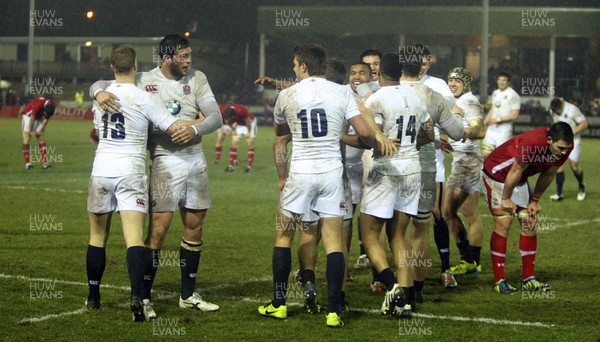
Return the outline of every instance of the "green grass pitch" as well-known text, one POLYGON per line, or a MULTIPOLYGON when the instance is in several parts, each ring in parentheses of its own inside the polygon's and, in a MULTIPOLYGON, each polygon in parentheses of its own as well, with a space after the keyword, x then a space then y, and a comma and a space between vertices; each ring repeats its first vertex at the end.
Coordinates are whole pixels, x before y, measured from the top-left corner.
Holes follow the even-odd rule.
MULTIPOLYGON (((47 142, 53 168, 43 171, 39 164, 27 172, 22 167, 20 119, 0 119, 0 146, 4 146, 0 166, 0 311, 0 340, 120 340, 181 339, 223 341, 313 340, 322 341, 393 341, 408 338, 420 340, 510 341, 529 340, 552 341, 595 341, 600 335, 598 326, 600 269, 600 235, 599 184, 597 177, 600 161, 594 157, 600 147, 600 140, 584 140, 582 159, 588 196, 584 202, 576 202, 577 183, 569 169, 566 173, 565 200, 555 204, 547 199, 554 190, 553 184, 543 198, 536 267, 538 277, 552 285, 552 292, 543 296, 516 295, 502 296, 493 292, 489 248, 492 221, 481 199, 480 206, 485 233, 482 254, 483 275, 458 277, 459 288, 445 291, 439 283, 439 258, 434 248, 429 259, 432 264, 425 286, 425 300, 412 320, 402 320, 377 314, 383 295, 370 292, 370 271, 351 270, 355 281, 347 283, 347 297, 352 310, 344 316, 346 326, 341 329, 327 329, 324 314, 309 315, 300 306, 302 291, 295 283, 290 282, 289 319, 282 321, 261 317, 255 309, 271 297, 271 258, 278 201, 277 178, 271 153, 272 129, 264 126, 259 129, 254 170, 249 174, 242 173, 246 160, 246 148, 243 141, 239 152, 240 165, 233 174, 225 171, 229 141, 225 145, 222 164, 213 165, 215 134, 205 137, 204 148, 207 157, 214 207, 207 214, 203 237, 205 242, 196 287, 205 298, 222 306, 218 313, 205 313, 179 309, 177 303, 180 281, 178 254, 181 224, 177 214, 168 236, 155 285, 155 309, 160 317, 153 322, 133 324, 128 306, 128 277, 125 265, 125 248, 118 215, 114 215, 112 232, 107 247, 107 267, 103 277, 102 310, 91 312, 81 310, 87 293, 85 263, 88 229, 86 206, 87 186, 95 148, 89 141, 90 122, 53 120, 47 128, 47 142)), ((521 263, 518 247, 518 230, 514 224, 509 239, 506 269, 510 283, 515 284, 520 277, 521 263)), ((325 268, 322 248, 316 272, 320 302, 326 303, 325 268)), ((358 256, 356 228, 349 258, 352 265, 358 256)), ((458 252, 452 243, 452 264, 458 263, 458 252)), ((293 272, 297 267, 297 256, 293 249, 293 272)))

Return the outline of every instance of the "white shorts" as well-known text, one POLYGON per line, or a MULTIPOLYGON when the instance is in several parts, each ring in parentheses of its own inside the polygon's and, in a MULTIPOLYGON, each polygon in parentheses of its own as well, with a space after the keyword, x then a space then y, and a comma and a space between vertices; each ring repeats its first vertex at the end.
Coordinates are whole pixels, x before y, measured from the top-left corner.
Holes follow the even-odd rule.
POLYGON ((438 183, 444 183, 446 179, 445 171, 444 158, 445 158, 441 149, 436 149, 436 173, 435 182, 438 183))
POLYGON ((132 210, 147 213, 148 205, 148 193, 147 178, 145 174, 134 174, 120 177, 109 177, 91 176, 88 187, 87 210, 92 213, 106 213, 116 211, 132 210))
POLYGON ((364 166, 362 162, 359 163, 350 165, 351 164, 346 164, 346 170, 349 181, 349 184, 351 192, 351 203, 356 204, 360 203, 362 195, 362 188, 364 172, 364 166))
POLYGON ((452 189, 461 191, 470 195, 480 191, 481 185, 481 171, 483 164, 481 156, 471 153, 454 152, 454 156, 453 160, 451 173, 446 182, 446 187, 452 189))
MULTIPOLYGON (((252 120, 250 130, 249 132, 247 125, 238 125, 240 124, 235 125, 235 127, 236 135, 241 138, 242 137, 247 136, 253 138, 257 137, 256 136, 257 130, 257 122, 256 118, 252 120)), ((233 129, 230 125, 226 125, 224 124, 218 131, 218 135, 229 134, 227 133, 233 129)))
POLYGON ((505 129, 497 130, 499 129, 492 129, 491 127, 487 129, 485 136, 483 140, 483 144, 491 145, 495 148, 501 145, 512 138, 512 131, 505 129))
POLYGON ((317 174, 296 173, 290 172, 280 198, 280 206, 284 214, 289 217, 296 215, 302 215, 302 221, 315 221, 316 217, 313 212, 320 217, 342 217, 346 215, 347 208, 344 197, 343 172, 343 166, 328 172, 317 174))
POLYGON ((435 179, 437 174, 433 172, 421 172, 421 184, 419 201, 418 210, 419 213, 428 213, 433 211, 434 206, 435 202, 436 184, 435 179))
POLYGON ((154 158, 151 168, 150 197, 153 211, 158 212, 173 212, 182 208, 197 210, 209 209, 212 205, 206 162, 203 152, 195 154, 184 155, 158 156, 154 158))
POLYGON ((397 176, 386 176, 372 169, 364 185, 364 191, 361 203, 361 212, 376 217, 386 219, 392 218, 395 210, 409 215, 417 215, 419 204, 421 174, 417 173, 409 175, 397 176))
MULTIPOLYGON (((22 118, 22 126, 23 132, 28 133, 30 132, 29 129, 30 120, 32 119, 31 116, 27 115, 23 115, 22 118)), ((33 132, 37 132, 41 125, 43 120, 39 119, 34 119, 34 123, 32 128, 33 132)))
POLYGON ((573 161, 574 162, 579 162, 580 158, 581 150, 581 146, 582 142, 581 139, 574 139, 573 148, 569 156, 569 160, 573 161))
MULTIPOLYGON (((481 174, 483 185, 483 193, 487 204, 492 214, 503 212, 501 204, 503 188, 504 188, 504 183, 499 182, 489 177, 486 173, 482 171, 481 174)), ((527 208, 529 201, 529 190, 528 185, 526 182, 516 186, 511 197, 512 201, 520 208, 527 208)))

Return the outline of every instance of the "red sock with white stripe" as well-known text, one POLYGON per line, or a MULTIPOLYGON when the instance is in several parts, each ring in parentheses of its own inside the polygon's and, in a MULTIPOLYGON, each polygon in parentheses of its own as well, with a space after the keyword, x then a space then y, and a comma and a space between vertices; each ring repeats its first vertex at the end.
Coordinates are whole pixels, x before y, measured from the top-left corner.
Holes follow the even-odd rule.
POLYGON ((255 154, 255 149, 253 148, 249 149, 247 154, 248 158, 247 165, 248 167, 252 167, 253 161, 255 154))
POLYGON ((26 164, 30 163, 30 145, 28 144, 23 144, 22 147, 22 151, 24 159, 24 163, 26 164))
POLYGON ((215 148, 215 159, 216 161, 220 161, 222 149, 222 146, 219 146, 215 148))
POLYGON ((237 148, 231 148, 229 154, 229 166, 231 166, 233 167, 235 162, 237 158, 237 148))
POLYGON ((47 164, 48 162, 47 157, 47 153, 46 144, 44 143, 40 143, 39 146, 41 157, 42 164, 47 164))
POLYGON ((537 236, 530 236, 520 235, 520 250, 522 261, 523 269, 522 278, 524 282, 534 277, 535 260, 537 245, 537 236))
POLYGON ((505 263, 506 252, 507 238, 500 235, 495 232, 493 232, 491 239, 490 247, 491 251, 492 264, 494 275, 494 281, 495 283, 503 279, 506 279, 505 272, 504 261, 505 263))

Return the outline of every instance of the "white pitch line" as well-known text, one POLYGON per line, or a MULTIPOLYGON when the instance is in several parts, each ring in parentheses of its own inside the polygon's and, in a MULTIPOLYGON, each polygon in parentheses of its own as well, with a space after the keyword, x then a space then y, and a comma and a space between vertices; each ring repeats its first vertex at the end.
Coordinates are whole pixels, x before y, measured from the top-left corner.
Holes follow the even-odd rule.
POLYGON ((70 193, 87 194, 87 191, 82 190, 68 189, 43 188, 30 187, 20 186, 6 186, 2 185, 0 188, 6 189, 23 190, 33 190, 40 191, 55 192, 70 193))
MULTIPOLYGON (((84 286, 88 286, 87 283, 71 281, 61 280, 57 279, 39 278, 33 278, 25 276, 15 275, 9 275, 0 273, 0 278, 17 279, 28 281, 43 282, 52 282, 62 284, 71 285, 84 286)), ((126 291, 130 291, 131 289, 130 287, 110 285, 108 284, 101 284, 100 286, 101 288, 116 289, 126 291)))
MULTIPOLYGON (((456 321, 471 322, 475 322, 498 325, 506 325, 527 326, 549 328, 553 327, 555 325, 538 322, 529 322, 505 320, 481 317, 441 316, 429 314, 412 313, 413 317, 456 321)), ((380 315, 380 311, 375 309, 359 308, 351 308, 350 311, 374 314, 380 315)), ((251 298, 243 298, 229 297, 230 300, 240 300, 245 302, 258 303, 264 303, 268 301, 251 298)), ((288 303, 287 306, 298 307, 303 305, 299 303, 288 303)))
POLYGON ((85 309, 78 309, 78 310, 56 314, 51 314, 43 316, 38 317, 26 318, 20 321, 19 320, 19 324, 31 323, 35 323, 40 322, 51 319, 64 317, 67 316, 81 314, 87 310, 85 309))

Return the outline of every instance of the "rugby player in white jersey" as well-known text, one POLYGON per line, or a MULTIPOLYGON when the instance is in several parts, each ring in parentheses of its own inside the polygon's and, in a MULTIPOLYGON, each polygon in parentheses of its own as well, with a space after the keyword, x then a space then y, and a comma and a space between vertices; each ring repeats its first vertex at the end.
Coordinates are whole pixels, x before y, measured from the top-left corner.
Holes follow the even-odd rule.
MULTIPOLYGON (((175 117, 190 124, 187 128, 176 132, 173 138, 155 129, 150 134, 149 147, 152 160, 150 188, 151 206, 151 224, 145 243, 150 250, 145 277, 145 287, 144 304, 151 311, 151 289, 159 262, 160 252, 175 211, 180 210, 183 227, 183 236, 180 246, 181 292, 179 307, 208 311, 216 311, 220 307, 202 299, 195 290, 200 254, 203 247, 202 232, 204 219, 208 210, 212 205, 208 180, 207 167, 201 141, 203 136, 221 128, 223 118, 206 77, 201 71, 191 69, 192 52, 188 40, 180 35, 166 35, 159 44, 158 51, 161 62, 160 66, 148 72, 144 72, 136 74, 136 85, 147 92, 156 94, 175 117), (197 120, 199 111, 204 115, 204 120, 197 120), (179 142, 184 145, 175 145, 179 142)), ((90 89, 100 104, 108 106, 112 110, 118 110, 118 106, 112 102, 114 95, 99 90, 99 85, 95 84, 90 89)))
POLYGON ((322 47, 315 45, 299 45, 294 50, 294 72, 300 82, 282 91, 277 100, 274 111, 275 123, 274 157, 279 177, 280 205, 278 212, 275 245, 273 252, 273 302, 257 308, 261 315, 282 319, 287 318, 286 298, 291 264, 291 244, 296 228, 305 226, 301 221, 312 213, 318 213, 327 261, 326 275, 328 287, 328 304, 326 324, 331 327, 339 327, 344 324, 340 317, 343 305, 341 295, 344 272, 344 260, 342 236, 342 223, 346 210, 342 177, 343 169, 340 142, 344 120, 348 120, 362 138, 370 145, 374 144, 370 131, 362 118, 349 88, 323 79, 327 66, 327 54, 322 47), (289 133, 292 135, 293 152, 288 176, 286 145, 289 133))
POLYGON ((479 260, 483 235, 483 228, 479 216, 478 205, 481 182, 480 172, 482 167, 483 159, 480 152, 478 140, 484 138, 486 131, 483 122, 483 108, 476 97, 470 92, 472 79, 471 73, 465 68, 457 67, 450 70, 448 77, 448 84, 457 101, 451 112, 463 114, 464 133, 463 140, 450 140, 453 153, 452 171, 447 180, 443 199, 442 212, 461 255, 461 262, 450 270, 453 274, 480 273, 481 269, 479 260), (458 210, 461 206, 469 227, 468 234, 462 221, 458 215, 458 210))
MULTIPOLYGON (((573 150, 569 157, 569 159, 572 171, 578 182, 579 190, 577 197, 577 201, 583 201, 586 197, 584 180, 583 179, 583 171, 580 166, 579 162, 581 151, 581 132, 588 128, 588 123, 585 117, 579 109, 574 105, 561 98, 556 98, 551 101, 550 108, 552 119, 554 123, 560 122, 564 122, 570 125, 574 133, 573 146, 573 150)), ((563 191, 563 186, 565 178, 564 171, 564 163, 558 170, 556 174, 556 180, 557 192, 549 197, 553 201, 559 201, 564 198, 563 191)))
MULTIPOLYGON (((446 136, 441 136, 439 129, 434 127, 435 138, 434 142, 436 155, 436 188, 434 205, 433 210, 434 232, 434 238, 441 262, 442 281, 443 287, 450 288, 456 287, 457 283, 450 270, 449 246, 450 240, 448 227, 441 212, 445 177, 444 155, 442 152, 442 146, 448 146, 446 136)), ((454 105, 456 101, 445 80, 426 74, 431 66, 433 59, 430 51, 427 46, 416 44, 415 51, 423 56, 419 78, 420 82, 442 95, 446 101, 448 108, 451 109, 454 105)))
POLYGON ((486 116, 484 122, 487 127, 486 135, 482 143, 481 150, 483 158, 487 157, 494 149, 510 139, 513 131, 513 122, 518 118, 521 104, 520 97, 516 91, 510 85, 510 75, 502 71, 497 78, 497 82, 498 88, 492 94, 492 106, 486 116))
MULTIPOLYGON (((412 243, 414 263, 414 274, 415 298, 416 302, 423 302, 422 292, 427 270, 427 261, 429 257, 429 243, 428 239, 431 214, 434 208, 436 187, 436 159, 434 142, 422 145, 419 151, 419 158, 421 166, 421 185, 418 214, 411 219, 415 228, 412 234, 412 243)), ((407 46, 400 50, 400 61, 402 68, 402 75, 400 79, 400 87, 405 87, 419 97, 425 104, 434 125, 439 126, 451 139, 460 140, 465 132, 461 115, 451 113, 446 101, 442 95, 420 82, 419 77, 422 61, 427 57, 414 46, 407 46)), ((442 274, 442 282, 447 275, 442 274)), ((433 129, 432 126, 424 129, 433 129)), ((450 271, 448 266, 445 271, 450 271)), ((416 310, 413 304, 412 310, 416 310)))
POLYGON ((143 278, 145 269, 147 254, 143 239, 143 232, 148 206, 147 178, 145 174, 146 149, 149 121, 162 131, 173 134, 180 126, 159 99, 137 88, 134 83, 137 69, 135 50, 130 46, 124 45, 115 49, 111 55, 110 66, 115 75, 115 82, 106 89, 119 98, 120 111, 110 114, 95 101, 93 109, 95 125, 99 133, 99 142, 96 152, 88 192, 88 208, 90 224, 90 241, 87 249, 86 262, 89 290, 85 306, 89 309, 100 309, 100 295, 99 288, 106 261, 105 248, 110 229, 113 211, 119 211, 127 250, 127 266, 131 283, 131 308, 136 322, 150 319, 142 304, 143 294, 143 278))
POLYGON ((363 242, 368 256, 387 289, 380 313, 385 315, 393 313, 399 316, 410 316, 413 293, 413 277, 410 265, 410 248, 406 245, 404 237, 411 217, 418 214, 421 173, 418 146, 433 141, 434 136, 431 120, 424 103, 414 94, 407 89, 399 86, 401 71, 398 54, 393 53, 382 56, 380 68, 380 81, 382 88, 368 98, 364 105, 373 113, 376 122, 387 135, 400 139, 400 147, 395 155, 387 157, 375 152, 373 167, 364 185, 361 207, 361 226, 363 242), (388 238, 396 266, 396 277, 389 267, 385 251, 379 240, 383 225, 391 219, 387 229, 388 238))

